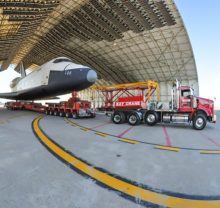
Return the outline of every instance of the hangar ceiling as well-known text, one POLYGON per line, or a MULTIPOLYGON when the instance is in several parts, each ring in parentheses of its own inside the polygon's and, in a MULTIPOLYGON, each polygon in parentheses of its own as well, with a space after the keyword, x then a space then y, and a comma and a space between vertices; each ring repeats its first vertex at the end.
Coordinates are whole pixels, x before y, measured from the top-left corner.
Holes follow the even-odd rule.
POLYGON ((2 71, 7 69, 10 64, 17 64, 23 60, 25 67, 30 67, 40 65, 53 58, 60 56, 66 56, 72 58, 74 62, 86 65, 93 68, 98 72, 99 78, 99 83, 105 82, 114 83, 134 82, 151 79, 159 81, 171 81, 176 78, 183 80, 193 80, 197 81, 197 72, 194 57, 188 36, 178 11, 173 0, 59 0, 0 0, 0 63, 2 71))

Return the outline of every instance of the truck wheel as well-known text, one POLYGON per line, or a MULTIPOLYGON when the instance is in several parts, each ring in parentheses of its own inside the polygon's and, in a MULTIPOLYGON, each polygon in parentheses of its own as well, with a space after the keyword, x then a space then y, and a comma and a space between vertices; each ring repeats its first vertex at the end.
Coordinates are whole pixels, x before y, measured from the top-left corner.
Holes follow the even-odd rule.
POLYGON ((135 112, 131 113, 128 117, 128 122, 129 124, 134 126, 140 124, 140 119, 139 115, 135 112))
POLYGON ((158 114, 154 111, 149 111, 148 112, 147 111, 145 115, 145 119, 144 119, 146 124, 150 126, 154 126, 158 121, 158 114))
POLYGON ((53 115, 53 111, 50 111, 49 114, 52 115, 53 115))
POLYGON ((65 115, 66 118, 70 118, 71 117, 71 113, 70 112, 66 112, 65 115))
POLYGON ((204 129, 207 123, 207 119, 206 116, 200 113, 201 114, 197 114, 193 119, 193 128, 197 130, 201 130, 204 129))
POLYGON ((58 112, 56 111, 54 111, 54 116, 58 116, 58 112))
POLYGON ((45 112, 46 115, 49 115, 49 111, 47 109, 45 112))
POLYGON ((64 112, 60 112, 59 115, 60 117, 64 117, 64 112))
POLYGON ((116 124, 120 124, 125 122, 125 114, 122 112, 117 111, 113 113, 112 117, 112 121, 116 124))

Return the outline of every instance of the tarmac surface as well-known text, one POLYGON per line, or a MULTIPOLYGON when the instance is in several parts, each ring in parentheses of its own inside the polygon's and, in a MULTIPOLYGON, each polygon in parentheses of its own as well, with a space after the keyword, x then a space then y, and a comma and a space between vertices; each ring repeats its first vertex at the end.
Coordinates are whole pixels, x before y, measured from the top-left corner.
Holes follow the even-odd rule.
MULTIPOLYGON (((41 116, 37 113, 25 111, 8 111, 0 108, 0 207, 8 208, 21 207, 25 208, 34 207, 92 208, 107 208, 166 207, 220 207, 220 123, 210 124, 202 131, 193 130, 189 125, 158 125, 150 127, 143 124, 134 127, 127 124, 116 125, 111 122, 109 117, 99 114, 93 119, 69 119, 51 116, 41 116)), ((217 112, 217 117, 220 118, 220 112, 217 112)))

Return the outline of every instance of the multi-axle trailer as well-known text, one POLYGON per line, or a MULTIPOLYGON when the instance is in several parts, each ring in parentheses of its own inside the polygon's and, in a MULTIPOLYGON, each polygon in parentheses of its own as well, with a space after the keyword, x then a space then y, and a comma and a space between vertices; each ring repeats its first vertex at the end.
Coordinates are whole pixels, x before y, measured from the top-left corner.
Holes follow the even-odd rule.
POLYGON ((79 99, 76 92, 74 92, 73 91, 72 96, 68 101, 64 101, 59 103, 47 103, 47 106, 45 110, 46 114, 51 115, 59 116, 64 117, 64 116, 69 118, 70 117, 77 119, 75 118, 93 118, 95 117, 95 113, 91 108, 91 102, 79 99))
POLYGON ((57 103, 46 103, 46 106, 39 103, 24 101, 17 101, 7 102, 5 105, 7 109, 14 110, 28 110, 42 113, 46 113, 47 115, 51 115, 64 117, 83 118, 93 118, 95 117, 95 113, 91 108, 91 102, 79 99, 76 92, 72 92, 72 97, 67 100, 69 101, 64 101, 57 103))

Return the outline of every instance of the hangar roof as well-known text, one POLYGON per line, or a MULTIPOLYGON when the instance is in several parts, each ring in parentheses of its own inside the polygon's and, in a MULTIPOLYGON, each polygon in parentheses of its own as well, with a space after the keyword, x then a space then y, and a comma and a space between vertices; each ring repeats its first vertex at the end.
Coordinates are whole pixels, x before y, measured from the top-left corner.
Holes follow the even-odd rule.
POLYGON ((193 53, 187 33, 179 13, 173 0, 60 0, 0 0, 0 59, 1 69, 4 70, 8 68, 9 64, 17 64, 22 60, 26 68, 40 65, 53 58, 60 56, 64 56, 72 58, 74 62, 86 65, 93 68, 98 72, 99 82, 119 83, 143 81, 150 79, 158 81, 171 81, 176 78, 183 80, 197 80, 197 72, 193 53))

